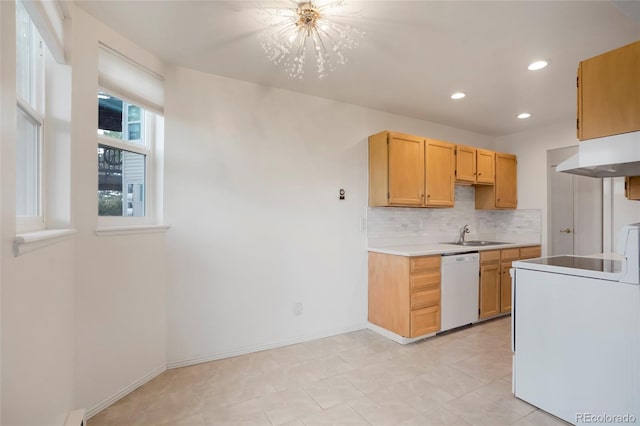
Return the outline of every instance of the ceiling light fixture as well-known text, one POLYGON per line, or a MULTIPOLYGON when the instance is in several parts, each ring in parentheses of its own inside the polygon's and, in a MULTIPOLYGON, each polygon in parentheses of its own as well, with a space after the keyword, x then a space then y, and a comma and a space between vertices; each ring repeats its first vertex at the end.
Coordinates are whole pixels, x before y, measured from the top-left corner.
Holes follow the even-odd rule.
POLYGON ((329 72, 334 70, 334 63, 343 64, 347 62, 345 51, 356 47, 363 36, 363 32, 343 22, 345 17, 339 14, 345 4, 345 0, 338 0, 323 4, 310 1, 294 2, 295 7, 287 9, 278 9, 274 12, 264 9, 267 18, 266 29, 259 34, 260 43, 269 60, 278 65, 283 64, 290 77, 301 79, 304 73, 306 54, 314 55, 319 79, 325 78, 329 72))
POLYGON ((467 95, 465 93, 461 92, 456 92, 451 95, 451 99, 458 100, 463 98, 467 95))
POLYGON ((533 62, 528 66, 528 70, 532 71, 536 71, 544 68, 548 66, 549 62, 550 61, 544 60, 540 60, 538 61, 533 62))
POLYGON ((521 113, 517 115, 517 118, 520 119, 525 119, 531 117, 531 115, 532 114, 524 112, 526 113, 521 113))

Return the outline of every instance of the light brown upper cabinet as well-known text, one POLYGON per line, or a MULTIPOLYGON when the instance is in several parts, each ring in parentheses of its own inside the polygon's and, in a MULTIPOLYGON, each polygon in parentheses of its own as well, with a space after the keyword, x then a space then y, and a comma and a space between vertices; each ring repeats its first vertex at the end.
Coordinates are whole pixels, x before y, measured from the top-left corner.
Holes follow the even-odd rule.
POLYGON ((493 151, 478 148, 476 151, 476 159, 477 167, 476 184, 484 184, 493 185, 495 182, 495 152, 493 151))
POLYGON ((385 131, 369 137, 369 206, 424 206, 425 167, 424 139, 416 136, 399 133, 385 131))
POLYGON ((495 153, 495 183, 493 186, 489 185, 476 186, 475 201, 476 209, 515 209, 517 206, 517 159, 515 155, 502 153, 495 153))
POLYGON ((467 184, 476 184, 476 148, 462 145, 456 145, 456 170, 455 174, 456 178, 456 183, 467 184))
POLYGON ((632 177, 627 176, 625 179, 625 195, 627 199, 632 200, 640 200, 640 176, 630 176, 632 177))
POLYGON ((454 203, 455 183, 455 153, 456 145, 451 143, 430 139, 425 139, 426 163, 426 201, 425 205, 428 207, 453 207, 454 203))
POLYGON ((495 181, 495 152, 488 150, 461 145, 456 145, 456 183, 463 184, 468 184, 493 185, 495 181))
POLYGON ((577 88, 577 131, 578 139, 584 140, 640 130, 640 41, 625 46, 580 62, 578 70, 577 88))
POLYGON ((401 133, 384 131, 369 137, 369 206, 452 207, 454 202, 455 144, 433 140, 401 133))

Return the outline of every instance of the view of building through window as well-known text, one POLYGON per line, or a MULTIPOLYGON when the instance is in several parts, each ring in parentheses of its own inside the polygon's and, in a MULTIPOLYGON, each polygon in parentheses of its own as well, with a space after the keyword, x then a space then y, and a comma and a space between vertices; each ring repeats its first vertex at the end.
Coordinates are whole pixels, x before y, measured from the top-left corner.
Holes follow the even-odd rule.
POLYGON ((130 104, 118 98, 104 92, 98 92, 99 121, 98 130, 99 140, 97 152, 98 158, 98 216, 128 216, 139 217, 145 215, 145 182, 147 154, 146 150, 147 142, 145 136, 145 119, 148 112, 136 105, 130 104), (139 150, 135 145, 141 146, 139 150))

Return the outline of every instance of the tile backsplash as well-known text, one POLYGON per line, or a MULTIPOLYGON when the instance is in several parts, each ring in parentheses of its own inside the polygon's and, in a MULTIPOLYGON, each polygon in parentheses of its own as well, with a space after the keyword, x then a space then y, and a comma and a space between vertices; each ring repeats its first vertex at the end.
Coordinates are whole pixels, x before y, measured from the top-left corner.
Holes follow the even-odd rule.
POLYGON ((519 210, 475 210, 475 191, 473 187, 456 185, 455 192, 455 206, 451 208, 403 208, 369 207, 367 215, 367 234, 370 245, 386 245, 400 242, 404 243, 429 241, 433 242, 444 241, 453 241, 457 236, 461 227, 467 223, 471 232, 466 239, 495 239, 512 242, 539 242, 541 231, 541 209, 519 210))

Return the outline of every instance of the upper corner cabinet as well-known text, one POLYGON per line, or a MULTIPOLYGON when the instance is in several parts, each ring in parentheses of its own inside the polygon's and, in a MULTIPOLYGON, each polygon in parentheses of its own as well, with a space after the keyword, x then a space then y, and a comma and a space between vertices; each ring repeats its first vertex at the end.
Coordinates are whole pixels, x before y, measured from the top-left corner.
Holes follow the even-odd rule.
POLYGON ((577 86, 577 134, 579 141, 608 136, 640 130, 640 40, 633 43, 580 62, 578 69, 577 86))
POLYGON ((495 153, 495 185, 477 185, 475 193, 475 205, 476 209, 517 209, 517 158, 514 154, 500 153, 495 153))
POLYGON ((411 206, 420 207, 424 205, 425 168, 424 163, 424 138, 400 133, 384 131, 369 137, 369 206, 411 206))

